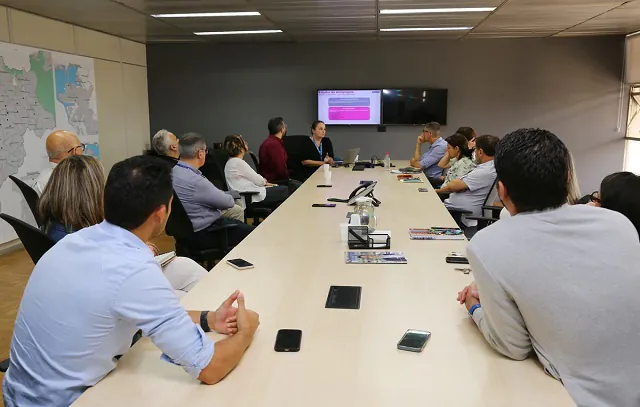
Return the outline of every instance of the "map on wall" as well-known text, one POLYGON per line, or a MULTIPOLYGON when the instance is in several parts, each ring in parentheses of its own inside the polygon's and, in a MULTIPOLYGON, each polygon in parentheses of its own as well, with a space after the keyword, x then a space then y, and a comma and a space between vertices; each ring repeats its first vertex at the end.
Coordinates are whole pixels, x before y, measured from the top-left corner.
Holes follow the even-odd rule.
MULTIPOLYGON (((35 226, 35 221, 21 193, 8 176, 14 175, 31 185, 38 176, 40 171, 49 166, 45 146, 46 137, 53 131, 61 129, 75 132, 86 146, 85 154, 99 157, 97 103, 93 59, 0 42, 0 211, 24 220, 35 226)), ((0 244, 17 238, 12 228, 5 221, 0 221, 0 244)))

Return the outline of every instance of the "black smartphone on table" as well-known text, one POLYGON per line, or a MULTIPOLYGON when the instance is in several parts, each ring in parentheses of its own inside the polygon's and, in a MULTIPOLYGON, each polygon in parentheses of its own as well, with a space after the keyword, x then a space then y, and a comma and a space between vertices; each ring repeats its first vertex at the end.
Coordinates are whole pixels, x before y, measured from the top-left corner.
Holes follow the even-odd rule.
POLYGON ((317 185, 318 188, 331 188, 332 186, 333 185, 328 185, 320 184, 322 185, 317 185))
POLYGON ((275 352, 299 352, 301 344, 302 331, 295 329, 282 329, 278 331, 274 348, 275 352))
POLYGON ((416 352, 418 353, 422 351, 431 335, 431 333, 427 331, 422 331, 409 329, 405 333, 397 345, 397 349, 407 351, 416 352))
POLYGON ((312 204, 312 207, 320 207, 331 208, 336 207, 336 204, 312 204))
POLYGON ((226 261, 226 263, 239 270, 244 270, 249 269, 254 267, 255 266, 251 263, 243 259, 231 259, 226 261))

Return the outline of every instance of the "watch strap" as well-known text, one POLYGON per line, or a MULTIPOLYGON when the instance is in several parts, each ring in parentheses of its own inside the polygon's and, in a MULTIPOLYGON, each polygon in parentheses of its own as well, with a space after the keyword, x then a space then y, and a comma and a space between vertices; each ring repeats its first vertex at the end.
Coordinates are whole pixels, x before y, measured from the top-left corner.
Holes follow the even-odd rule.
POLYGON ((212 331, 210 327, 209 328, 208 319, 208 315, 209 311, 202 311, 200 315, 200 325, 203 331, 207 333, 212 331))

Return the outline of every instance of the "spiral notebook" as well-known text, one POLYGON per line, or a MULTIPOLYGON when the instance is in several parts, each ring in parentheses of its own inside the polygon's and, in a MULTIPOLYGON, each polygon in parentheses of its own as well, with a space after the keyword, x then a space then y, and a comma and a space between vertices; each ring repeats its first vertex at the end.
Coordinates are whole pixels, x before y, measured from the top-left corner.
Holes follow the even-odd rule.
POLYGON ((172 261, 177 257, 175 251, 171 251, 154 257, 155 260, 159 263, 161 267, 164 267, 172 261))

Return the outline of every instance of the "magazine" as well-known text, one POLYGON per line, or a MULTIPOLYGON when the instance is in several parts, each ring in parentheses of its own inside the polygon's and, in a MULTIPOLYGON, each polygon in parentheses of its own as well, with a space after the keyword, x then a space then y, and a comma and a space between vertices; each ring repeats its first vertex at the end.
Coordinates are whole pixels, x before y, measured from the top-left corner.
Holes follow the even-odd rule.
POLYGON ((421 229, 413 228, 409 229, 410 239, 415 240, 464 240, 465 238, 462 230, 457 228, 437 228, 421 229))
POLYGON ((354 252, 345 252, 345 263, 350 264, 407 264, 407 261, 402 252, 354 252))

